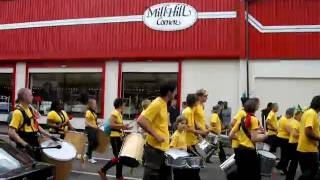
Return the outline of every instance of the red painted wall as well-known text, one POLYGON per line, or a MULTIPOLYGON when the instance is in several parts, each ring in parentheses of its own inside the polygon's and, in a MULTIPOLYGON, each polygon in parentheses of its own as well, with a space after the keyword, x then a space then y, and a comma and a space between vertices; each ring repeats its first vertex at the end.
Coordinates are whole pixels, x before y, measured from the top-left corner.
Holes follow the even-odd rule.
MULTIPOLYGON (((254 27, 250 26, 249 37, 250 57, 256 59, 320 59, 320 32, 292 33, 259 33, 254 27)), ((254 16, 259 22, 265 26, 276 26, 299 25, 320 25, 320 0, 258 0, 250 2, 250 14, 254 16)))
MULTIPOLYGON (((192 58, 235 58, 239 57, 239 23, 237 18, 232 19, 221 19, 199 20, 192 27, 188 29, 176 32, 163 32, 152 30, 147 27, 141 22, 120 23, 112 24, 80 25, 75 26, 53 27, 13 30, 4 30, 0 31, 0 59, 12 60, 27 59, 25 60, 50 59, 70 59, 95 58, 104 60, 110 58, 175 58, 179 57, 192 58)), ((25 0, 21 1, 0 1, 0 24, 60 19, 134 15, 142 15, 146 8, 165 1, 161 0, 54 0, 25 0)), ((205 0, 201 1, 197 0, 186 0, 178 2, 183 2, 191 5, 196 8, 198 12, 236 11, 240 3, 236 0, 226 0, 220 1, 205 0)), ((165 2, 176 2, 176 0, 166 0, 165 2)))

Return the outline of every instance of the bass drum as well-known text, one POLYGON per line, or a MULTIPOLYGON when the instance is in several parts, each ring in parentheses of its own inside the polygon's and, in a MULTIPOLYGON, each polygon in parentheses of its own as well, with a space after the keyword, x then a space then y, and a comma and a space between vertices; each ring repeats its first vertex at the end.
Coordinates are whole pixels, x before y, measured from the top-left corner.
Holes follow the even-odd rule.
POLYGON ((142 162, 143 153, 145 141, 142 135, 137 133, 131 133, 126 137, 121 149, 119 156, 119 158, 122 163, 123 164, 129 167, 135 167, 139 166, 142 162))
POLYGON ((79 154, 83 156, 85 153, 85 143, 87 139, 85 134, 80 132, 73 131, 69 131, 65 133, 65 135, 64 140, 74 145, 75 149, 76 147, 77 154, 79 154))

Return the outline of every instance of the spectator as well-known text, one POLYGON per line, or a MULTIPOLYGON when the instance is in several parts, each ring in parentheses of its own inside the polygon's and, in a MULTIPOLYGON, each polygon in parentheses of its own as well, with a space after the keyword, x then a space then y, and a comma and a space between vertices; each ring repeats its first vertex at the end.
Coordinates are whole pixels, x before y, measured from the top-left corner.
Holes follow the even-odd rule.
POLYGON ((223 107, 221 111, 222 122, 225 129, 228 129, 230 125, 231 121, 231 108, 228 107, 228 104, 225 100, 223 103, 223 107))
POLYGON ((173 124, 174 125, 177 118, 180 114, 179 110, 177 106, 177 100, 175 99, 174 98, 171 102, 170 107, 169 105, 168 110, 170 117, 170 131, 173 132, 174 132, 174 128, 173 124))
POLYGON ((272 102, 269 102, 267 105, 267 107, 261 111, 261 115, 262 125, 265 129, 265 122, 269 113, 271 110, 272 106, 272 102))

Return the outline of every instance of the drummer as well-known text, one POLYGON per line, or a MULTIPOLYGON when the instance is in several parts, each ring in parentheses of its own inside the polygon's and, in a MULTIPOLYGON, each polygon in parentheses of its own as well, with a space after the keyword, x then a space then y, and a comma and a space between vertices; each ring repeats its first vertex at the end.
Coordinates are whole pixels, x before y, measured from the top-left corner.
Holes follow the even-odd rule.
POLYGON ((74 129, 71 125, 69 120, 69 116, 67 114, 63 109, 59 101, 56 100, 52 102, 51 107, 51 111, 48 113, 47 118, 47 123, 49 128, 49 132, 52 134, 56 134, 60 136, 61 139, 63 139, 66 131, 70 130, 74 130, 74 129))
POLYGON ((9 137, 15 141, 17 145, 17 149, 19 149, 27 153, 37 161, 41 161, 41 153, 39 149, 35 149, 35 147, 39 147, 38 132, 42 134, 53 139, 56 139, 50 136, 38 123, 36 118, 35 111, 31 106, 33 98, 31 90, 26 88, 23 88, 18 91, 17 97, 18 97, 17 101, 18 103, 17 107, 13 112, 11 121, 9 127, 8 133, 9 137))
POLYGON ((251 98, 245 103, 244 108, 246 112, 246 117, 241 120, 241 123, 235 125, 232 129, 230 135, 232 136, 236 133, 238 133, 239 145, 237 152, 237 157, 235 158, 236 162, 239 179, 261 180, 260 171, 260 164, 255 148, 255 142, 262 142, 265 140, 266 136, 264 132, 261 128, 259 124, 259 120, 255 117, 255 113, 259 107, 259 100, 256 98, 251 98))
POLYGON ((286 115, 281 117, 279 121, 279 125, 277 137, 277 142, 281 149, 281 155, 280 160, 276 167, 277 169, 281 171, 281 174, 286 174, 287 172, 288 163, 289 163, 288 151, 290 131, 289 123, 293 117, 295 108, 288 108, 286 111, 286 115))
MULTIPOLYGON (((194 118, 194 110, 197 106, 197 98, 195 94, 188 94, 187 96, 186 103, 187 101, 187 106, 182 113, 182 114, 187 121, 186 135, 186 139, 188 150, 190 153, 197 156, 198 155, 196 151, 195 145, 199 143, 198 137, 201 133, 201 131, 196 129, 196 126, 194 118)), ((199 176, 200 170, 201 169, 190 169, 189 177, 195 180, 200 179, 200 174, 199 176)))
MULTIPOLYGON (((185 130, 186 130, 187 125, 186 124, 186 120, 182 115, 178 116, 174 125, 175 131, 171 138, 170 147, 171 148, 187 151, 186 134, 185 130)), ((173 170, 174 180, 183 180, 188 179, 187 173, 189 172, 186 169, 182 168, 174 168, 173 170)))
POLYGON ((123 131, 126 130, 130 129, 129 125, 123 123, 122 114, 124 110, 126 105, 123 98, 116 98, 114 102, 114 108, 115 108, 110 117, 110 125, 111 129, 110 140, 113 152, 114 157, 104 165, 104 166, 99 172, 100 175, 102 180, 107 180, 106 173, 110 168, 116 165, 116 179, 118 180, 122 180, 124 179, 122 175, 122 169, 123 165, 122 164, 120 160, 119 162, 118 156, 120 152, 122 145, 124 133, 123 131))
MULTIPOLYGON (((218 105, 214 105, 212 109, 212 114, 210 120, 210 131, 218 136, 221 134, 222 126, 221 121, 218 114, 219 114, 220 110, 220 106, 218 105)), ((218 155, 219 157, 220 163, 223 163, 226 159, 225 150, 224 152, 222 141, 219 141, 218 144, 219 151, 218 155)), ((207 162, 210 161, 210 154, 207 158, 207 162)))
POLYGON ((197 91, 196 94, 198 102, 198 103, 194 110, 194 119, 196 124, 197 130, 198 128, 201 132, 201 135, 205 137, 206 136, 207 136, 209 132, 208 129, 207 124, 206 126, 206 121, 204 109, 204 105, 206 102, 208 98, 208 93, 206 90, 202 89, 201 89, 197 91))
POLYGON ((304 112, 301 119, 300 130, 297 150, 299 155, 299 163, 301 170, 302 175, 299 179, 303 180, 307 180, 320 179, 318 170, 319 166, 318 162, 319 156, 319 151, 318 147, 320 139, 319 124, 318 118, 318 114, 320 111, 320 96, 315 96, 312 100, 311 104, 309 109, 304 112))
POLYGON ((298 164, 298 156, 299 156, 297 152, 298 140, 299 136, 300 122, 302 114, 302 110, 299 105, 295 110, 294 117, 289 124, 290 130, 288 149, 289 158, 290 162, 288 170, 286 177, 286 180, 294 180, 295 178, 296 171, 298 164))
POLYGON ((146 139, 146 144, 144 148, 144 171, 143 180, 171 180, 171 168, 165 165, 165 153, 169 148, 169 118, 167 108, 167 103, 175 97, 177 91, 176 87, 176 83, 170 82, 161 83, 160 90, 160 97, 156 98, 149 106, 139 117, 137 121, 139 126, 140 126, 148 133, 146 139))
MULTIPOLYGON (((246 113, 244 109, 244 106, 245 102, 249 99, 246 97, 242 97, 241 99, 242 107, 240 107, 240 108, 235 117, 234 117, 232 122, 231 123, 231 128, 232 128, 238 124, 241 123, 241 119, 245 117, 246 117, 246 113)), ((239 146, 239 142, 238 137, 236 132, 234 135, 234 137, 230 137, 232 140, 232 147, 234 151, 236 157, 237 155, 237 149, 239 146)))
POLYGON ((270 150, 270 152, 274 153, 276 152, 277 144, 277 140, 278 126, 277 113, 279 108, 277 103, 273 103, 272 106, 272 108, 267 117, 266 122, 266 126, 268 138, 267 141, 271 147, 270 150))
POLYGON ((88 158, 88 162, 93 164, 97 162, 97 161, 92 158, 92 153, 94 149, 98 146, 98 136, 97 138, 98 126, 96 110, 96 100, 94 99, 89 99, 88 101, 87 110, 85 116, 85 130, 87 134, 88 138, 88 149, 86 154, 88 158))

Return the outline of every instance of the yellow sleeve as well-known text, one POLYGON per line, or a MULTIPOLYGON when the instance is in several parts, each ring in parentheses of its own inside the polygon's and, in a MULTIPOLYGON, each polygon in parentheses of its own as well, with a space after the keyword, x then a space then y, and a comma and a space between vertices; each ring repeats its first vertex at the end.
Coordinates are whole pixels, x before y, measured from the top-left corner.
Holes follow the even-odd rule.
POLYGON ((51 111, 50 111, 47 116, 47 119, 50 120, 56 121, 57 117, 56 119, 56 115, 55 112, 51 111))
POLYGON ((177 145, 177 141, 178 137, 177 137, 176 133, 174 133, 171 139, 170 146, 171 147, 175 148, 177 145))
POLYGON ((159 112, 161 108, 160 109, 160 104, 155 102, 154 102, 150 104, 149 107, 141 114, 150 122, 152 122, 156 116, 159 112))
POLYGON ((257 118, 253 117, 251 117, 251 130, 259 129, 260 128, 259 125, 259 120, 258 122, 257 118))
POLYGON ((23 119, 23 115, 22 114, 19 110, 15 110, 12 115, 12 118, 9 126, 15 128, 15 129, 19 129, 21 124, 22 124, 23 119))
POLYGON ((314 129, 314 119, 312 115, 313 114, 308 113, 310 114, 307 114, 305 118, 306 118, 305 121, 305 127, 304 125, 305 129, 307 127, 312 127, 310 128, 314 129))
POLYGON ((187 125, 190 127, 193 127, 194 125, 191 119, 192 113, 189 111, 183 111, 183 113, 182 114, 187 121, 187 125))
POLYGON ((243 114, 241 110, 239 111, 238 112, 234 118, 234 119, 238 120, 242 118, 243 116, 243 114))
POLYGON ((270 111, 267 117, 267 120, 271 120, 275 114, 273 111, 270 111))
POLYGON ((88 122, 89 119, 89 122, 92 118, 92 113, 88 110, 87 112, 86 110, 86 114, 85 117, 88 122))
POLYGON ((65 117, 65 121, 68 122, 70 120, 68 115, 64 110, 63 113, 65 117))

